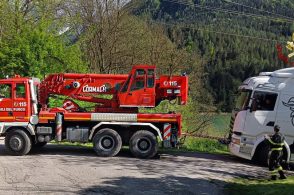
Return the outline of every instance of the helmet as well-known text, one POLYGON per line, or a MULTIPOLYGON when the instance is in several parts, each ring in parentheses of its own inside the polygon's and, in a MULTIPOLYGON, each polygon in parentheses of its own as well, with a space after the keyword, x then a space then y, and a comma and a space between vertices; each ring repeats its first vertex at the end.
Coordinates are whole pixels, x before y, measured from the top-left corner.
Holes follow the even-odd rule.
POLYGON ((274 127, 274 131, 278 132, 280 130, 280 126, 279 125, 275 125, 274 127))

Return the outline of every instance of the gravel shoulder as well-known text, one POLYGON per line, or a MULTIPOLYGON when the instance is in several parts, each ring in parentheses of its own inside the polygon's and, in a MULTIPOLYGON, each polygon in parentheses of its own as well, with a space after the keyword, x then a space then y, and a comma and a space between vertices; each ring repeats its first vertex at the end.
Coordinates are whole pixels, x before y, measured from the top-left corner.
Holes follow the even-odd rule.
POLYGON ((69 146, 54 145, 50 144, 39 150, 32 151, 28 156, 9 156, 6 151, 2 140, 0 140, 0 194, 37 194, 41 193, 64 194, 168 194, 222 194, 223 187, 226 185, 228 180, 236 178, 262 178, 267 177, 267 172, 266 168, 255 166, 246 161, 227 155, 221 155, 198 153, 192 153, 178 152, 161 154, 159 159, 144 160, 134 158, 127 152, 121 152, 117 157, 109 158, 105 158, 97 157, 91 149, 69 146))

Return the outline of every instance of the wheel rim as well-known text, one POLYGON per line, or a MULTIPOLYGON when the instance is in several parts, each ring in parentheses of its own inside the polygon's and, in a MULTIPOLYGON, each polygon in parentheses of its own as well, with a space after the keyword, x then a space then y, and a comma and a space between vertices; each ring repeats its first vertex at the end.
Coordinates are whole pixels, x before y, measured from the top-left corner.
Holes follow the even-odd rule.
POLYGON ((12 136, 9 141, 9 144, 12 150, 16 151, 20 151, 21 150, 23 146, 23 142, 21 138, 17 136, 12 136))
POLYGON ((113 138, 113 137, 106 135, 104 135, 99 141, 99 147, 105 151, 110 151, 114 148, 115 144, 115 142, 113 138))
POLYGON ((143 139, 138 140, 137 144, 138 148, 140 151, 140 152, 145 153, 149 151, 151 147, 151 142, 150 140, 146 138, 141 138, 143 139))

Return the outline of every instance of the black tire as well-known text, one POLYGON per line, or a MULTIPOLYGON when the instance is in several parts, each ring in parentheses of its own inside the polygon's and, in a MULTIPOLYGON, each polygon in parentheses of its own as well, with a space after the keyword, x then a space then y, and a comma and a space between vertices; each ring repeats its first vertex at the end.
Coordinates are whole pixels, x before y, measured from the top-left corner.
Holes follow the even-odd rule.
POLYGON ((130 140, 129 147, 131 152, 135 157, 142 158, 146 159, 154 157, 157 153, 158 149, 158 143, 155 135, 149 131, 144 130, 140 130, 133 134, 133 135, 130 140))
POLYGON ((19 129, 15 130, 8 132, 5 138, 5 146, 8 151, 10 154, 19 156, 28 154, 30 151, 32 147, 32 142, 28 134, 22 130, 19 129))
POLYGON ((262 142, 257 148, 256 153, 255 151, 254 161, 258 164, 262 166, 268 166, 269 162, 269 155, 270 149, 268 145, 264 142, 262 142))
POLYGON ((115 130, 107 128, 106 128, 98 131, 95 135, 93 139, 93 146, 94 150, 98 156, 105 157, 112 157, 116 155, 120 150, 122 146, 122 141, 121 137, 115 130))
POLYGON ((47 146, 47 142, 36 142, 38 143, 34 143, 32 146, 32 148, 41 148, 45 146, 46 144, 47 146))

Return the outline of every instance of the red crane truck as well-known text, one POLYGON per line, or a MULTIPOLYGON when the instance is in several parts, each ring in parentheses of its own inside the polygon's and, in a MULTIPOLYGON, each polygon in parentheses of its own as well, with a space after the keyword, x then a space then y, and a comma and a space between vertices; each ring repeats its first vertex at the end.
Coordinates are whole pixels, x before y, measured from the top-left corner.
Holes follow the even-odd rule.
POLYGON ((69 73, 51 74, 42 81, 36 78, 25 78, 17 75, 13 78, 0 79, 0 135, 5 137, 5 146, 12 155, 24 155, 30 152, 32 147, 41 147, 52 140, 60 141, 64 140, 83 143, 92 142, 94 149, 98 156, 115 156, 120 150, 123 145, 128 145, 132 154, 140 158, 151 158, 157 153, 158 141, 162 141, 165 147, 175 147, 181 132, 181 115, 174 113, 155 114, 139 113, 137 108, 144 107, 154 108, 163 100, 172 100, 177 99, 180 105, 186 105, 188 94, 188 76, 161 76, 157 78, 155 72, 155 66, 145 65, 135 65, 128 75, 98 74, 77 74, 69 73), (49 99, 57 96, 66 97, 61 107, 50 107, 49 99), (75 100, 94 103, 95 106, 90 112, 78 105, 75 100))

